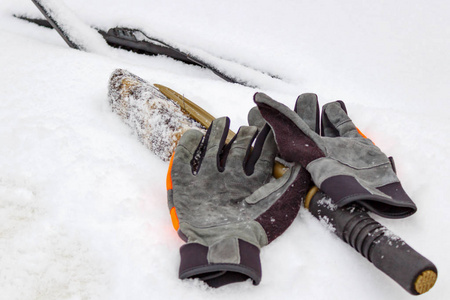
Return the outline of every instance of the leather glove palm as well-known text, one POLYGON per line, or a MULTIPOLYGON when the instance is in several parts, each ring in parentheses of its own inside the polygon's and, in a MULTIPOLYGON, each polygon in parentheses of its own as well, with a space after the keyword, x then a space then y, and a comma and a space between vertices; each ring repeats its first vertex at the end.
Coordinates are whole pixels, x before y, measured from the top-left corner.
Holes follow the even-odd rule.
POLYGON ((402 187, 398 178, 395 173, 393 162, 376 146, 368 139, 361 135, 347 114, 345 106, 342 101, 333 102, 325 105, 322 112, 321 135, 319 135, 319 111, 317 98, 316 94, 302 94, 297 100, 295 111, 261 93, 257 93, 254 99, 263 117, 272 127, 281 157, 290 162, 298 162, 309 171, 315 184, 332 199, 333 203, 341 207, 355 202, 384 217, 399 218, 408 216, 416 212, 416 207, 402 187), (301 111, 302 118, 298 115, 297 111, 301 111))
POLYGON ((229 125, 228 118, 215 119, 204 138, 201 132, 194 130, 187 131, 180 140, 175 152, 168 176, 168 201, 175 227, 181 238, 188 243, 180 247, 181 261, 179 273, 180 278, 199 278, 211 286, 217 287, 228 283, 241 281, 251 278, 256 285, 261 281, 261 268, 259 256, 260 248, 268 244, 286 230, 298 213, 302 197, 306 193, 310 183, 309 174, 298 165, 293 167, 281 178, 277 180, 271 179, 272 168, 277 151, 270 128, 266 125, 261 131, 252 150, 251 146, 259 129, 254 126, 243 126, 232 141, 226 146, 225 141, 229 125))

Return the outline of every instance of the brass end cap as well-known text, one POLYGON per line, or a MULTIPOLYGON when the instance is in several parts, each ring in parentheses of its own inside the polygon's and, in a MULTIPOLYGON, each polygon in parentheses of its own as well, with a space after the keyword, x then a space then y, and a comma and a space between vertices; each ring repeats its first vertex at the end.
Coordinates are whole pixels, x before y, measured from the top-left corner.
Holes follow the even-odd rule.
POLYGON ((416 291, 420 294, 422 294, 430 290, 434 285, 437 279, 437 273, 431 270, 427 270, 423 272, 417 277, 417 278, 414 285, 416 291))
POLYGON ((309 209, 310 203, 313 197, 319 190, 320 189, 316 186, 313 186, 308 192, 305 198, 304 203, 304 207, 308 209, 309 209))

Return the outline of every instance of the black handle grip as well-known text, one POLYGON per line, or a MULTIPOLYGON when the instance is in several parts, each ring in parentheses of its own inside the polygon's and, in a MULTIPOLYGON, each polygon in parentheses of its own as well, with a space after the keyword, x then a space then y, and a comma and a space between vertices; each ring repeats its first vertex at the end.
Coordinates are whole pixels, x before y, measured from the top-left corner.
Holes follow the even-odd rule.
POLYGON ((308 204, 310 212, 318 219, 327 223, 330 228, 334 233, 360 253, 382 271, 390 277, 411 294, 418 295, 427 292, 434 284, 437 278, 437 268, 433 263, 413 249, 399 237, 395 235, 382 225, 370 217, 364 209, 356 205, 340 208, 338 208, 323 192, 319 191, 312 197, 308 204))

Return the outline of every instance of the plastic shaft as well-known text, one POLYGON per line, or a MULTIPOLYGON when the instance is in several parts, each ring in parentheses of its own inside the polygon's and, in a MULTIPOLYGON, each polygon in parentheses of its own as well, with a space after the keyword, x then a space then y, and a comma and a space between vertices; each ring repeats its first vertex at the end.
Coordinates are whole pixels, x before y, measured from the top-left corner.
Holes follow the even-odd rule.
POLYGON ((424 293, 431 289, 437 278, 437 269, 433 263, 412 248, 400 238, 392 233, 385 227, 370 217, 362 208, 355 206, 351 206, 343 208, 339 208, 330 201, 324 193, 318 191, 312 198, 309 204, 309 210, 316 218, 327 223, 337 236, 350 245, 378 268, 390 277, 406 290, 410 293, 416 295, 424 293))

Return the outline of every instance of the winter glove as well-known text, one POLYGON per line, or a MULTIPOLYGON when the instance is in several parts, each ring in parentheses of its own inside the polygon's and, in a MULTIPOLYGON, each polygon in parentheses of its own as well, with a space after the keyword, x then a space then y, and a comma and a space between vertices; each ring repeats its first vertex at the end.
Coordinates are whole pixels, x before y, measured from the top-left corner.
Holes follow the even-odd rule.
MULTIPOLYGON (((174 226, 181 238, 188 243, 180 248, 181 260, 179 272, 179 278, 199 278, 214 287, 251 279, 256 286, 261 280, 260 248, 271 242, 286 230, 298 213, 302 197, 307 191, 310 185, 310 175, 298 165, 293 166, 281 178, 274 180, 271 176, 274 159, 277 152, 272 133, 267 125, 260 131, 252 150, 251 146, 259 129, 254 126, 243 126, 229 143, 225 144, 229 123, 229 118, 221 118, 214 121, 204 137, 201 132, 194 130, 187 131, 180 140, 174 154, 168 174, 168 202, 174 226)), ((264 124, 263 118, 260 123, 250 115, 250 123, 264 124)))
POLYGON ((321 122, 321 135, 319 135, 319 108, 316 94, 303 94, 298 97, 295 112, 262 93, 257 93, 254 99, 263 117, 272 127, 281 157, 290 162, 298 162, 310 172, 313 181, 321 190, 331 198, 333 203, 340 207, 353 203, 357 203, 382 216, 392 218, 401 218, 411 215, 416 211, 416 207, 402 187, 396 175, 393 160, 388 158, 383 152, 368 139, 363 136, 348 117, 344 103, 340 101, 329 103, 323 107, 321 122), (302 118, 297 112, 302 110, 302 118))

